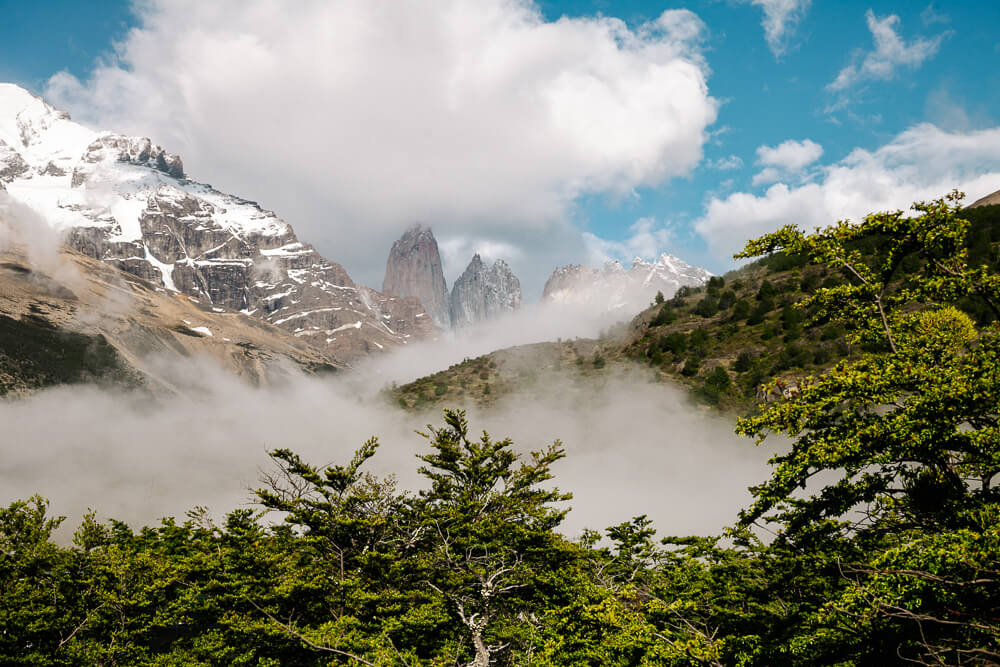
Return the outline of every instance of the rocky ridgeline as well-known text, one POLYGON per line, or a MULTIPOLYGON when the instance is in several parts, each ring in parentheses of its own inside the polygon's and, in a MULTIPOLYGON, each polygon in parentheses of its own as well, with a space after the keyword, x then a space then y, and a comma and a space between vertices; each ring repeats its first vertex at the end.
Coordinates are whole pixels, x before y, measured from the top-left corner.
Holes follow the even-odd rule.
POLYGON ((435 334, 437 330, 418 298, 386 295, 353 282, 341 265, 324 258, 310 246, 299 241, 290 225, 257 204, 187 179, 181 159, 145 138, 92 132, 17 86, 0 83, 0 186, 54 227, 65 233, 69 246, 160 286, 222 309, 237 310, 274 324, 342 361, 435 334))
POLYGON ((393 244, 387 263, 383 290, 388 294, 418 297, 439 326, 456 328, 469 326, 520 309, 522 299, 520 283, 504 260, 498 260, 491 266, 486 266, 479 254, 475 254, 468 266, 453 286, 450 297, 443 274, 438 246, 430 228, 415 224, 404 232, 403 236, 393 244))
POLYGON ((607 262, 600 269, 577 265, 569 265, 556 269, 544 285, 542 302, 582 305, 606 311, 637 311, 648 306, 659 291, 669 298, 682 286, 698 286, 704 284, 712 274, 705 270, 691 265, 671 255, 663 254, 654 262, 648 262, 636 257, 630 268, 626 270, 618 261, 607 262))
POLYGON ((520 309, 522 298, 520 283, 504 260, 496 260, 492 266, 487 266, 482 260, 479 254, 475 254, 467 268, 454 284, 452 290, 450 308, 453 327, 469 326, 520 309))

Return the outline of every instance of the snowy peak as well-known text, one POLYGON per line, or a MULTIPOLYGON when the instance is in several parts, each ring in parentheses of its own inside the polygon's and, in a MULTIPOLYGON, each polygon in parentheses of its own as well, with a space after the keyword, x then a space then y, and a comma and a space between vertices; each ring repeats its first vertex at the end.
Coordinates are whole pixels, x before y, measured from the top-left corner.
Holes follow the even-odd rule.
POLYGON ((691 265, 672 255, 664 253, 654 261, 647 261, 639 257, 633 259, 631 268, 627 270, 617 261, 607 261, 600 270, 580 265, 570 265, 557 268, 547 281, 543 291, 542 302, 548 302, 584 305, 603 311, 637 311, 648 305, 658 291, 670 298, 681 286, 698 286, 707 281, 712 274, 705 270, 691 265))
POLYGON ((154 144, 149 138, 133 137, 107 133, 101 135, 88 145, 81 159, 82 165, 74 170, 71 182, 71 187, 77 187, 85 181, 88 174, 86 166, 114 161, 151 168, 177 179, 184 179, 183 163, 178 155, 166 152, 161 146, 154 144))
POLYGON ((36 169, 43 170, 51 163, 58 168, 68 162, 78 159, 86 147, 95 138, 96 133, 72 121, 68 113, 56 109, 24 89, 12 84, 0 84, 0 141, 18 153, 27 164, 36 169))
POLYGON ((433 334, 436 330, 416 298, 390 297, 354 283, 340 265, 326 259, 298 240, 290 225, 255 202, 233 196, 187 178, 181 158, 146 138, 91 131, 18 86, 0 83, 0 188, 63 234, 68 246, 162 287, 221 309, 237 310, 269 322, 343 361, 433 334))

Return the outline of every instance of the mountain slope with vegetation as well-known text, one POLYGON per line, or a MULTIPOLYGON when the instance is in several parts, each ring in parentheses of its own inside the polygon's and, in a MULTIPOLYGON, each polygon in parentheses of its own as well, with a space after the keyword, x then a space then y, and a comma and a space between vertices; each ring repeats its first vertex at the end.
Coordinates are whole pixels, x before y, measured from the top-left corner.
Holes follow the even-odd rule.
MULTIPOLYGON (((723 276, 712 277, 704 287, 683 287, 670 299, 660 299, 635 317, 628 326, 619 327, 598 340, 563 341, 497 351, 392 389, 393 401, 407 409, 467 405, 490 406, 506 394, 531 394, 545 375, 585 381, 626 368, 629 361, 652 367, 655 379, 685 384, 697 401, 736 413, 752 410, 757 403, 772 401, 794 391, 800 378, 826 370, 841 360, 855 358, 865 347, 847 341, 844 324, 817 315, 816 306, 803 308, 797 304, 821 291, 850 284, 850 278, 834 267, 811 265, 806 258, 779 251, 723 276)), ((1000 270, 1000 205, 984 205, 961 211, 968 222, 968 265, 1000 270)), ((981 324, 991 323, 995 317, 981 299, 970 295, 957 304, 981 324)), ((900 260, 893 281, 920 269, 922 260, 913 251, 900 260)), ((873 237, 854 241, 852 247, 867 257, 873 256, 883 239, 873 237)))

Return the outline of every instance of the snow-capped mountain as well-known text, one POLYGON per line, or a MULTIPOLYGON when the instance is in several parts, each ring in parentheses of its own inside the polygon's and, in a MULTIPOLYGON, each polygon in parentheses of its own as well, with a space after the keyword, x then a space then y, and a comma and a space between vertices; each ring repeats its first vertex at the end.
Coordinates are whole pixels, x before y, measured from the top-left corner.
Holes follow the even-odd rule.
POLYGON ((693 266, 671 255, 663 254, 655 262, 649 262, 636 257, 630 268, 626 269, 617 261, 607 262, 600 269, 577 265, 570 265, 557 268, 546 282, 543 292, 542 302, 582 305, 605 311, 637 311, 647 306, 659 291, 669 298, 682 286, 700 286, 713 275, 704 269, 693 266))
POLYGON ((61 233, 72 248, 157 284, 219 308, 237 310, 270 322, 344 361, 437 332, 417 298, 391 297, 354 283, 343 268, 298 239, 289 224, 257 203, 229 195, 187 178, 180 158, 145 138, 91 131, 18 86, 0 83, 0 186, 12 199, 25 205, 61 233))

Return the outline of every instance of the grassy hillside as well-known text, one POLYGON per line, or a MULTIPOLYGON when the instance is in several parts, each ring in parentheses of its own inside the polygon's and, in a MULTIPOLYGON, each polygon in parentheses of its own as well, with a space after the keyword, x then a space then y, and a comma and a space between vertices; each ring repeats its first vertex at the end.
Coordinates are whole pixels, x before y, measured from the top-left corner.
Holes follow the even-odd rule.
MULTIPOLYGON (((815 373, 860 351, 846 342, 843 328, 835 322, 814 319, 815 314, 794 305, 817 289, 834 286, 846 280, 840 273, 806 263, 805 259, 777 253, 712 280, 702 288, 683 288, 672 298, 656 303, 635 317, 631 324, 599 340, 579 340, 511 348, 473 359, 392 390, 392 400, 407 409, 468 405, 489 406, 501 397, 514 392, 531 392, 541 377, 556 374, 584 381, 599 377, 628 362, 650 366, 658 379, 688 386, 697 401, 727 410, 746 412, 762 399, 777 398, 763 394, 761 387, 777 378, 790 387, 800 377, 815 373)), ((1000 268, 1000 204, 965 210, 971 223, 969 263, 1000 268)), ((967 299, 961 306, 983 324, 993 316, 981 303, 967 299)), ((899 269, 901 276, 920 265, 916 256, 905 260, 899 269)), ((876 250, 877 239, 861 250, 870 255, 876 250)))
POLYGON ((467 359, 446 369, 390 390, 392 401, 406 409, 419 410, 450 406, 473 407, 490 407, 500 399, 513 393, 528 394, 534 391, 543 391, 555 380, 569 387, 576 383, 590 382, 602 376, 607 367, 607 356, 618 352, 618 346, 611 340, 598 341, 586 339, 571 340, 520 346, 505 349, 472 359, 467 359))

